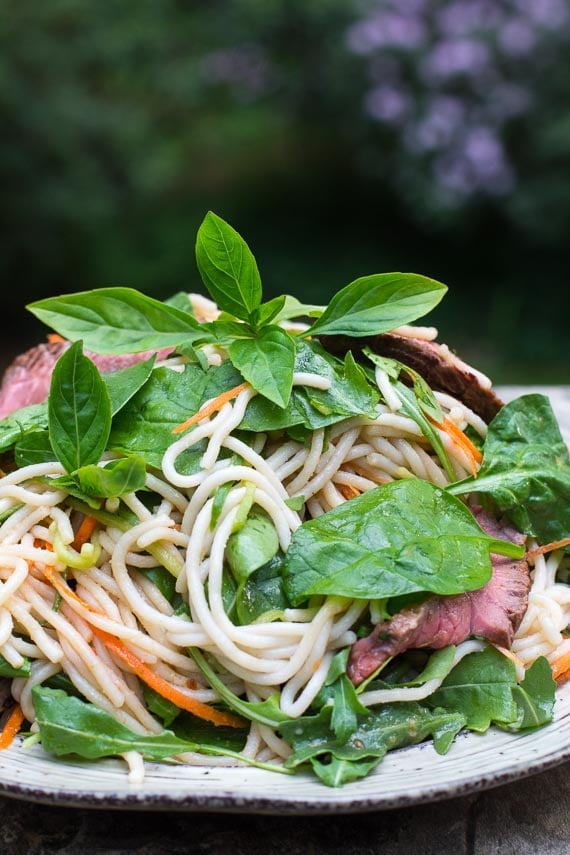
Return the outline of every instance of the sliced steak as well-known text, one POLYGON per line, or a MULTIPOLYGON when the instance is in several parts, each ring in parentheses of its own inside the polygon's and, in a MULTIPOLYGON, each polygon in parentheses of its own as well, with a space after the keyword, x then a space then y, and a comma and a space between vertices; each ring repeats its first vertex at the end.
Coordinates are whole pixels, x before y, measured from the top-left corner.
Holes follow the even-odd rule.
MULTIPOLYGON (((357 686, 388 659, 410 649, 423 648, 438 649, 461 642, 472 636, 477 636, 508 649, 526 611, 530 586, 529 568, 526 559, 514 560, 508 557, 491 554, 493 575, 486 585, 474 591, 446 597, 432 596, 418 605, 405 608, 391 619, 377 624, 369 636, 355 642, 350 653, 347 672, 352 682, 357 686)), ((479 509, 474 514, 482 528, 491 536, 520 544, 524 543, 526 538, 510 525, 497 522, 493 517, 479 509)))
POLYGON ((504 404, 489 385, 482 382, 482 375, 463 362, 444 345, 435 342, 392 333, 385 333, 380 335, 358 339, 346 336, 322 336, 320 340, 322 345, 332 353, 343 354, 350 350, 357 351, 367 346, 380 355, 396 359, 418 372, 434 390, 448 393, 462 402, 489 423, 504 404))
MULTIPOLYGON (((56 340, 40 344, 19 355, 5 371, 0 386, 0 418, 4 418, 22 407, 42 402, 48 398, 53 369, 58 359, 70 345, 69 341, 56 340)), ((85 355, 89 357, 103 373, 127 367, 150 357, 154 351, 120 355, 97 354, 85 351, 85 355)), ((168 355, 170 348, 157 352, 159 358, 168 355)))

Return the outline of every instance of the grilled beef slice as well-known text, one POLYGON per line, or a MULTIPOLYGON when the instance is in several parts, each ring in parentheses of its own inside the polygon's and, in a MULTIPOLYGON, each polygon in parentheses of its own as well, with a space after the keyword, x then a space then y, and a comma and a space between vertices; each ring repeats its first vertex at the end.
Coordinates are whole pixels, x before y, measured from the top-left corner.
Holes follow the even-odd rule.
POLYGON ((493 390, 481 382, 480 375, 459 359, 445 346, 435 342, 392 333, 384 333, 379 335, 361 338, 354 338, 347 336, 320 336, 320 343, 332 353, 343 355, 350 350, 357 352, 364 347, 368 347, 379 355, 396 359, 419 373, 434 390, 447 393, 458 399, 489 423, 499 410, 503 403, 493 390))
MULTIPOLYGON (((355 642, 350 653, 347 672, 353 684, 358 685, 388 659, 410 649, 423 648, 438 649, 461 642, 472 636, 477 636, 508 649, 526 611, 530 584, 528 561, 491 554, 493 575, 486 585, 474 591, 452 596, 432 596, 418 605, 405 608, 391 619, 377 624, 369 636, 355 642)), ((510 525, 495 520, 490 514, 479 509, 474 513, 480 526, 493 537, 521 544, 527 539, 510 525)))

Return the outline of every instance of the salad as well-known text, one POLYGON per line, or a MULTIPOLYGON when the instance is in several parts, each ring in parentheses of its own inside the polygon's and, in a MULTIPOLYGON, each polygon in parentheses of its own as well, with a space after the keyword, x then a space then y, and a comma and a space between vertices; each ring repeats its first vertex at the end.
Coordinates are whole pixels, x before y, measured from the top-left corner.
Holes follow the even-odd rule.
POLYGON ((196 262, 207 294, 180 293, 161 303, 130 288, 104 288, 38 300, 27 308, 54 332, 7 370, 0 391, 0 664, 5 708, 0 746, 40 744, 49 755, 86 758, 123 757, 131 781, 143 781, 146 761, 201 765, 250 765, 283 774, 313 773, 327 786, 341 786, 371 773, 388 751, 430 739, 443 756, 461 731, 528 731, 551 722, 556 684, 570 676, 570 585, 570 457, 547 396, 530 394, 503 404, 487 378, 437 341, 437 329, 415 324, 437 306, 448 289, 436 280, 408 272, 361 276, 334 295, 327 306, 306 305, 288 294, 264 301, 259 270, 248 244, 228 223, 209 211, 197 233, 196 262))

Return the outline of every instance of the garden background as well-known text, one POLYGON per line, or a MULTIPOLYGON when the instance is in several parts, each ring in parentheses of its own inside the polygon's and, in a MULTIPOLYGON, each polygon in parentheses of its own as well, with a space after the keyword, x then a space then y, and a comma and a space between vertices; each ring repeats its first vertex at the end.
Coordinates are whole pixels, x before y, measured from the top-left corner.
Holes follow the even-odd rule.
POLYGON ((499 383, 570 383, 568 347, 570 232, 570 4, 564 0, 213 0, 200 3, 160 0, 87 3, 82 0, 5 0, 0 40, 0 159, 3 364, 48 332, 24 309, 27 302, 44 296, 110 285, 129 285, 160 299, 180 290, 201 290, 194 258, 195 231, 208 208, 214 210, 245 236, 257 258, 267 298, 285 290, 307 302, 324 303, 339 288, 361 275, 402 269, 422 273, 446 282, 450 293, 428 319, 440 329, 440 338, 499 383))

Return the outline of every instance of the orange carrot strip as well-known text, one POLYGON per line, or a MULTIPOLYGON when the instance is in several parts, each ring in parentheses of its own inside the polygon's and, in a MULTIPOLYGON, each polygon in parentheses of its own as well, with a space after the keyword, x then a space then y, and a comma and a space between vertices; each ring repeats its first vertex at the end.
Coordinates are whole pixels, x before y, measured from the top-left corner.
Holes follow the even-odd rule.
POLYGON ((47 336, 48 342, 51 343, 63 342, 67 340, 65 338, 60 335, 56 333, 49 333, 47 336))
POLYGON ((360 495, 360 491, 355 487, 349 484, 337 484, 337 489, 346 500, 349 500, 356 497, 356 496, 360 495))
POLYGON ((75 550, 80 551, 83 544, 87 542, 91 537, 94 531, 97 526, 98 522, 95 518, 89 515, 85 515, 79 526, 72 544, 72 546, 75 550))
POLYGON ((185 430, 189 427, 201 421, 209 416, 214 412, 219 410, 228 402, 235 398, 243 391, 248 388, 249 384, 245 382, 221 394, 207 403, 191 417, 183 423, 179 425, 172 430, 173 433, 179 433, 185 430))
POLYGON ((531 550, 527 554, 527 559, 531 560, 538 556, 555 550, 570 545, 570 537, 569 537, 546 544, 531 550))
POLYGON ((12 743, 15 737, 20 730, 25 718, 24 714, 20 705, 16 704, 11 711, 4 727, 0 735, 0 750, 3 750, 9 747, 12 743))
POLYGON ((553 677, 557 684, 561 684, 570 678, 570 652, 567 652, 556 659, 551 664, 553 677))
MULTIPOLYGON (((162 696, 166 698, 180 708, 216 725, 223 725, 233 727, 243 727, 244 723, 242 719, 230 713, 218 710, 204 703, 189 697, 168 683, 164 679, 157 675, 131 650, 119 639, 89 622, 89 626, 93 633, 107 648, 111 652, 127 664, 140 679, 162 696)), ((72 602, 95 614, 101 614, 83 601, 76 593, 72 591, 59 574, 47 566, 43 573, 64 599, 72 602)))
POLYGON ((472 473, 474 477, 477 475, 477 464, 480 464, 483 458, 481 451, 475 446, 469 438, 451 419, 444 417, 441 423, 436 422, 432 419, 429 420, 438 427, 446 432, 456 444, 465 452, 469 459, 472 473))
POLYGON ((112 635, 92 625, 91 629, 110 652, 127 664, 138 677, 160 695, 173 703, 178 707, 216 725, 223 725, 233 727, 244 727, 244 721, 233 714, 215 709, 204 703, 189 697, 156 674, 121 641, 112 635))

